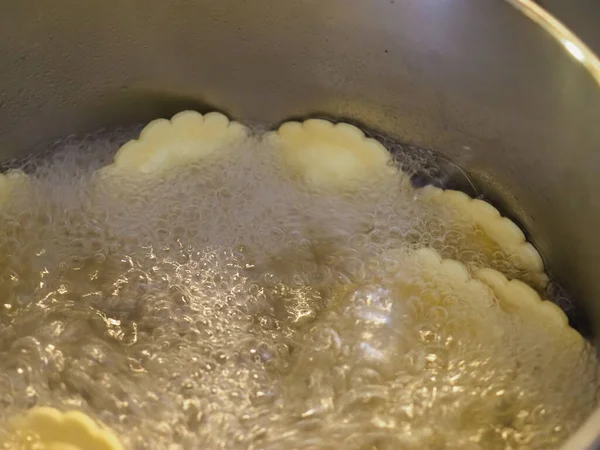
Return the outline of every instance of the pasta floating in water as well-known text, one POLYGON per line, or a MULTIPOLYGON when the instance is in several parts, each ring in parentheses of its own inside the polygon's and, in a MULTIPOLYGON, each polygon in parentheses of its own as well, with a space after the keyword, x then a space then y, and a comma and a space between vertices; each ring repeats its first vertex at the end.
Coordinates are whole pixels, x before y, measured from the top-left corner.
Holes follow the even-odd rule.
POLYGON ((27 175, 19 170, 12 170, 14 171, 9 171, 0 175, 0 205, 5 205, 10 203, 12 197, 16 190, 24 188, 27 182, 27 175))
POLYGON ((358 190, 365 184, 372 184, 398 172, 397 168, 393 166, 391 156, 388 150, 375 140, 367 137, 358 127, 345 123, 334 123, 321 119, 310 119, 303 122, 286 122, 272 135, 273 139, 280 147, 289 169, 296 174, 310 187, 314 189, 343 190, 358 190))
POLYGON ((408 175, 430 166, 418 151, 383 139, 388 149, 350 125, 319 120, 287 123, 263 136, 216 113, 183 112, 172 119, 151 122, 136 140, 137 128, 71 140, 47 158, 26 166, 29 174, 0 176, 0 401, 0 448, 8 450, 84 450, 232 448, 357 448, 490 448, 527 448, 545 450, 559 446, 597 406, 600 394, 600 367, 591 346, 570 326, 563 312, 539 294, 546 281, 542 260, 517 227, 488 204, 454 191, 412 187, 408 175))
POLYGON ((112 431, 105 426, 96 422, 86 415, 78 411, 62 412, 56 409, 48 407, 36 407, 28 411, 24 417, 14 419, 15 430, 13 435, 7 438, 14 440, 19 450, 124 450, 124 448, 112 431))
MULTIPOLYGON (((544 270, 544 266, 541 256, 531 243, 527 242, 526 238, 522 230, 513 222, 500 214, 498 210, 486 201, 472 198, 462 192, 453 190, 445 190, 432 186, 426 186, 416 191, 417 200, 432 208, 429 214, 442 216, 447 221, 448 228, 454 227, 454 231, 460 231, 465 244, 482 255, 482 261, 477 265, 488 264, 494 259, 499 260, 508 269, 509 275, 521 275, 523 279, 537 289, 544 289, 549 279, 544 270)), ((452 242, 443 241, 444 245, 457 245, 452 242)), ((447 257, 457 257, 454 255, 443 255, 447 257)))
POLYGON ((248 128, 236 122, 232 122, 223 114, 214 112, 203 115, 194 111, 185 111, 175 115, 171 120, 159 119, 150 122, 142 131, 138 139, 130 141, 121 147, 115 156, 114 163, 102 170, 105 171, 132 172, 150 173, 162 171, 200 161, 248 137, 248 128))
MULTIPOLYGON (((444 259, 431 248, 391 250, 366 262, 368 277, 364 282, 348 284, 337 291, 327 309, 306 332, 292 370, 284 381, 286 400, 294 409, 295 414, 308 420, 323 416, 344 419, 346 428, 328 420, 314 420, 306 433, 327 436, 329 445, 345 446, 357 440, 369 442, 369 433, 377 434, 380 429, 371 419, 376 417, 387 422, 409 424, 422 434, 431 423, 444 432, 435 437, 437 445, 460 449, 482 429, 499 422, 517 424, 535 417, 529 406, 544 404, 545 413, 564 414, 565 398, 557 394, 573 372, 587 366, 591 348, 577 332, 570 327, 563 312, 521 281, 511 280, 493 269, 481 269, 474 277, 460 262, 444 259), (445 407, 452 404, 452 415, 445 407)), ((432 437, 413 436, 392 427, 378 438, 395 448, 419 449, 426 446, 432 437)), ((522 433, 511 427, 488 431, 485 447, 504 448, 502 442, 523 439, 522 433)), ((582 370, 586 383, 598 375, 582 370)), ((577 387, 578 396, 587 389, 577 387)))

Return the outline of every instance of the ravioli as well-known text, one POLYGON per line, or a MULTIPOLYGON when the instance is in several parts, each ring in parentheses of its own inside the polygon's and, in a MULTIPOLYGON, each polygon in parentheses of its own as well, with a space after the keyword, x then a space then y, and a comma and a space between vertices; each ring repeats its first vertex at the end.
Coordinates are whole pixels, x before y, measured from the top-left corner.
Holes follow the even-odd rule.
POLYGON ((20 450, 124 450, 124 448, 112 430, 96 422, 82 412, 74 411, 62 412, 56 409, 48 407, 35 407, 27 412, 25 416, 14 420, 15 430, 14 435, 8 437, 9 442, 14 442, 20 450))
POLYGON ((231 121, 224 115, 217 112, 213 112, 203 115, 194 111, 184 111, 173 116, 171 120, 159 119, 150 122, 142 131, 138 139, 129 141, 120 148, 115 156, 113 164, 103 168, 103 172, 136 173, 153 173, 167 170, 177 166, 183 166, 200 161, 236 143, 243 141, 249 134, 249 130, 243 125, 237 122, 231 121))
POLYGON ((4 205, 9 204, 13 195, 16 190, 24 187, 27 181, 28 176, 23 172, 19 170, 14 170, 4 173, 0 174, 0 205, 4 205))
MULTIPOLYGON (((439 253, 429 248, 423 248, 413 252, 393 251, 387 256, 398 261, 402 271, 397 275, 389 274, 395 285, 400 287, 405 298, 418 295, 426 306, 434 306, 443 304, 442 298, 452 293, 468 307, 479 308, 483 306, 492 308, 496 307, 517 321, 517 326, 539 328, 544 333, 564 337, 563 341, 581 345, 584 341, 580 334, 569 326, 568 319, 564 312, 555 304, 542 298, 535 290, 525 283, 517 279, 510 280, 499 271, 489 268, 477 269, 472 276, 465 266, 458 261, 442 258, 439 253), (425 284, 413 284, 412 279, 421 279, 425 284), (425 285, 426 288, 419 292, 425 285)), ((485 327, 485 322, 481 322, 480 326, 485 327)))
MULTIPOLYGON (((482 254, 484 260, 478 262, 479 266, 489 266, 505 272, 511 278, 521 278, 537 289, 544 289, 548 282, 548 277, 544 270, 544 263, 539 253, 532 244, 528 242, 522 230, 511 220, 501 215, 497 209, 487 202, 479 199, 474 199, 462 192, 449 189, 445 190, 432 186, 427 186, 416 191, 418 201, 423 203, 431 208, 430 215, 435 216, 444 213, 444 230, 449 229, 460 232, 465 238, 465 244, 469 249, 473 249, 482 254), (493 267, 493 259, 500 260, 506 268, 493 267)), ((457 254, 450 254, 443 250, 453 249, 460 245, 446 239, 447 235, 442 238, 442 243, 446 248, 436 248, 445 257, 456 258, 460 259, 460 248, 457 254)))
POLYGON ((377 141, 367 137, 358 127, 345 123, 334 123, 321 119, 310 119, 303 122, 287 122, 281 125, 277 131, 270 135, 280 149, 287 167, 309 187, 314 189, 337 190, 358 190, 366 183, 371 184, 398 173, 398 169, 393 165, 391 155, 387 149, 377 141))

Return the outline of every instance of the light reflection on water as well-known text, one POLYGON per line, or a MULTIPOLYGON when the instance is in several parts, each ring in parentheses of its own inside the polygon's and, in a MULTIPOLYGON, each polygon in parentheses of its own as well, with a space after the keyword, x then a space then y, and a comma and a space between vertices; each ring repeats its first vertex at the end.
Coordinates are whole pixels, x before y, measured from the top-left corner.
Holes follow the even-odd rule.
POLYGON ((485 299, 473 299, 451 285, 442 287, 420 276, 419 266, 392 258, 388 250, 451 242, 457 255, 474 253, 441 217, 431 218, 407 191, 364 192, 356 198, 326 196, 319 198, 301 190, 283 174, 269 149, 247 148, 236 159, 171 174, 164 180, 122 180, 122 186, 98 186, 90 170, 102 158, 90 150, 109 152, 115 145, 95 138, 76 145, 40 170, 31 188, 21 193, 15 208, 0 212, 0 296, 0 417, 3 421, 36 404, 81 410, 113 427, 130 448, 178 449, 183 448, 379 448, 551 448, 571 432, 594 406, 598 377, 593 352, 574 354, 533 326, 526 327, 495 311, 485 299))

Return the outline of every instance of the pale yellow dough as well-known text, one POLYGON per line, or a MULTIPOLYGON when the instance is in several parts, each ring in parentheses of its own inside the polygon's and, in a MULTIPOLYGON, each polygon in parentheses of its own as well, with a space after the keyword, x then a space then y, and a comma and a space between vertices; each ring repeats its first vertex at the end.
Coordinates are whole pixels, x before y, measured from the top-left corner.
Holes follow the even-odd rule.
POLYGON ((173 116, 171 120, 159 119, 150 122, 142 131, 138 139, 129 141, 121 147, 115 156, 114 163, 104 168, 102 172, 133 172, 150 173, 196 162, 235 143, 240 142, 249 135, 248 128, 239 123, 230 121, 224 114, 213 112, 203 115, 194 111, 184 111, 173 116))
POLYGON ((17 170, 9 171, 0 175, 0 205, 4 205, 9 203, 13 194, 16 190, 24 187, 27 180, 27 175, 21 171, 17 170))
POLYGON ((503 309, 509 313, 519 315, 525 320, 535 321, 538 325, 543 324, 547 329, 556 330, 564 335, 564 343, 572 342, 578 345, 583 344, 583 338, 577 331, 570 327, 567 316, 557 305, 547 300, 543 300, 537 292, 525 283, 518 280, 509 280, 501 273, 492 269, 487 268, 479 270, 474 276, 491 289, 499 300, 503 309))
POLYGON ((393 166, 391 156, 384 146, 375 140, 367 137, 358 127, 345 123, 334 123, 321 119, 310 119, 303 122, 286 122, 275 132, 270 135, 281 149, 286 163, 309 187, 320 189, 358 189, 365 183, 372 183, 386 176, 392 176, 399 171, 393 166))
MULTIPOLYGON (((462 292, 464 297, 473 298, 488 299, 488 303, 492 304, 489 294, 481 283, 473 279, 465 266, 460 262, 449 259, 443 259, 438 252, 429 248, 422 248, 415 251, 393 250, 386 253, 386 277, 392 280, 397 286, 401 286, 405 298, 413 295, 422 296, 422 290, 421 281, 435 287, 434 289, 427 289, 427 295, 439 296, 444 292, 456 291, 462 292)), ((424 299, 426 303, 434 298, 424 299)), ((439 302, 436 298, 434 303, 439 302)))
MULTIPOLYGON (((535 288, 543 289, 548 281, 548 277, 545 273, 543 261, 540 255, 531 243, 527 242, 525 235, 519 227, 509 219, 501 215, 497 209, 485 201, 471 198, 463 192, 452 190, 445 190, 432 186, 427 186, 418 190, 418 199, 427 203, 454 209, 461 218, 461 222, 467 226, 472 225, 483 233, 483 235, 490 243, 481 242, 480 248, 485 248, 494 245, 505 254, 508 261, 518 270, 527 274, 535 288)), ((475 233, 465 230, 472 241, 482 240, 475 233)), ((492 253, 495 249, 490 249, 492 253)))
POLYGON ((439 303, 441 297, 451 292, 465 299, 476 299, 486 305, 497 305, 505 312, 521 322, 523 328, 534 322, 537 329, 543 328, 552 336, 560 336, 559 342, 572 343, 579 347, 583 346, 584 340, 580 334, 569 325, 567 316, 558 306, 549 301, 543 300, 537 292, 526 284, 518 280, 509 280, 500 272, 487 268, 478 270, 473 277, 462 263, 454 260, 444 259, 436 251, 429 248, 423 248, 413 252, 408 252, 397 250, 389 252, 386 256, 388 275, 393 277, 396 270, 401 267, 404 273, 395 278, 404 296, 416 295, 421 297, 425 304, 431 306, 439 303), (414 278, 424 280, 428 285, 425 298, 420 286, 414 284, 414 278), (406 277, 407 269, 410 274, 406 277))
POLYGON ((32 409, 23 417, 15 419, 15 435, 12 440, 20 450, 125 450, 112 430, 96 422, 86 415, 78 411, 62 412, 56 409, 48 407, 37 407, 32 409))

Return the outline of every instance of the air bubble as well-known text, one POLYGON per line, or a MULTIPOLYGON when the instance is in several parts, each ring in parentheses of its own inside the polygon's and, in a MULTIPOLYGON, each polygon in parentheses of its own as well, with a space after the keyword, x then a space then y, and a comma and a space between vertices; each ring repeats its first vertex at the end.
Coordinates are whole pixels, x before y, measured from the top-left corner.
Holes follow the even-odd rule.
MULTIPOLYGON (((219 158, 168 171, 164 175, 115 178, 109 184, 94 172, 111 161, 119 146, 140 131, 135 129, 68 139, 23 164, 30 175, 28 187, 0 212, 0 292, 3 296, 0 329, 0 432, 10 418, 37 404, 82 411, 114 428, 128 448, 210 448, 382 448, 553 448, 563 441, 593 411, 599 400, 599 368, 589 344, 578 353, 532 321, 526 324, 502 312, 491 299, 450 284, 421 277, 421 268, 389 255, 391 251, 430 247, 473 268, 491 265, 510 275, 513 269, 500 251, 489 256, 470 241, 460 218, 450 212, 434 214, 401 179, 389 192, 366 187, 355 195, 305 190, 287 170, 274 149, 257 134, 219 158)), ((431 165, 433 153, 395 144, 386 137, 384 141, 406 173, 442 185, 449 177, 431 165)))

